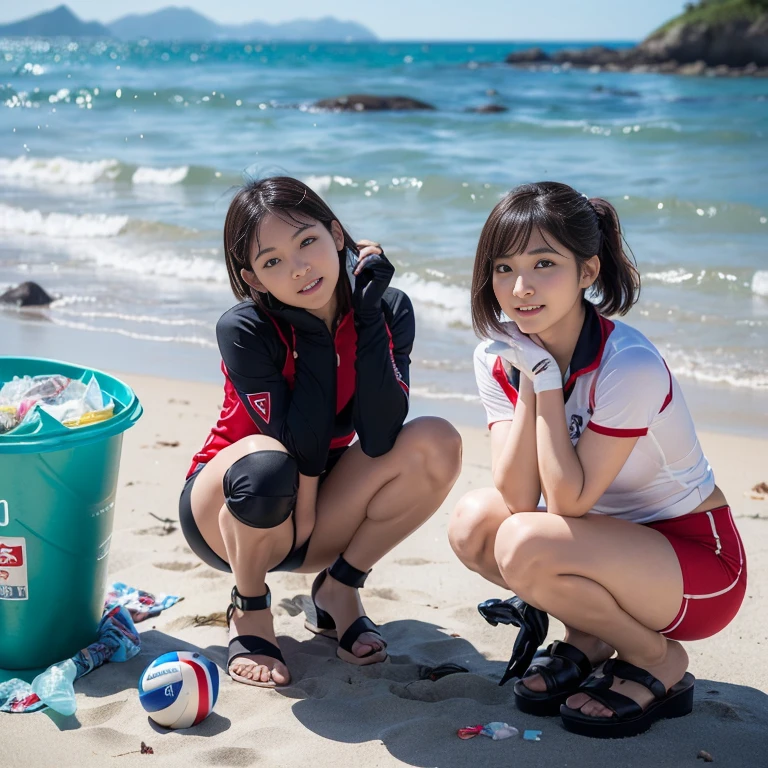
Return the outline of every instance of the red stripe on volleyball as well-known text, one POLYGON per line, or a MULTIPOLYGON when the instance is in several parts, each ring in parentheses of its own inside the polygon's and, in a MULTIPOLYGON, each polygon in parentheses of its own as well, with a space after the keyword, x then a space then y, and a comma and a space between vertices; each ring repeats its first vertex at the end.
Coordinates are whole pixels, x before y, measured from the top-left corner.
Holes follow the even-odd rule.
POLYGON ((210 686, 206 672, 202 665, 196 662, 190 661, 185 661, 193 670, 196 676, 197 680, 199 696, 198 701, 198 710, 193 725, 197 724, 207 717, 210 711, 209 703, 210 701, 209 690, 210 686))

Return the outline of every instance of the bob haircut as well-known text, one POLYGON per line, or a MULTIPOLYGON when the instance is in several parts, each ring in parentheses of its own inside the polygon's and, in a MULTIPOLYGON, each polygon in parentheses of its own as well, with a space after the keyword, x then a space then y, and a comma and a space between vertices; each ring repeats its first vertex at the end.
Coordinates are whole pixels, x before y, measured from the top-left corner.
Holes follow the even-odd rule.
MULTIPOLYGON (((224 225, 224 246, 226 265, 231 288, 236 297, 242 300, 250 299, 263 309, 268 309, 267 301, 269 294, 257 292, 244 281, 240 273, 241 269, 251 269, 249 257, 253 243, 258 243, 261 224, 268 215, 273 215, 299 228, 309 219, 319 222, 331 233, 331 222, 339 220, 320 196, 299 180, 283 176, 275 176, 249 182, 237 190, 229 206, 224 225)), ((347 249, 357 256, 358 250, 356 244, 343 225, 344 246, 339 252, 339 277, 335 292, 337 303, 337 318, 345 315, 351 308, 351 287, 346 268, 347 249)))
POLYGON ((600 271, 594 287, 596 308, 603 314, 626 314, 639 298, 640 278, 635 262, 625 253, 618 214, 610 203, 601 198, 588 198, 567 185, 555 182, 539 182, 519 186, 508 193, 494 208, 484 226, 479 239, 472 276, 471 305, 473 326, 478 336, 487 337, 491 328, 501 332, 500 319, 502 311, 493 290, 492 273, 494 260, 505 254, 525 252, 533 230, 555 239, 574 254, 580 271, 582 263, 595 255, 599 257, 600 271))

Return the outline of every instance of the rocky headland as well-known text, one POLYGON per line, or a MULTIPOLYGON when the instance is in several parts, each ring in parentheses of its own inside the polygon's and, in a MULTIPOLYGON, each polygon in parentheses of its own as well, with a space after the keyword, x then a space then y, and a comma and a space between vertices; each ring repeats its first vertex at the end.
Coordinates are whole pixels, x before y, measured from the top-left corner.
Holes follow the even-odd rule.
POLYGON ((596 71, 653 72, 693 76, 717 76, 728 77, 743 76, 768 77, 768 0, 702 0, 687 5, 685 11, 659 28, 638 45, 630 48, 613 48, 598 46, 582 49, 565 49, 550 55, 539 47, 511 53, 506 58, 506 63, 527 68, 578 67, 596 71))

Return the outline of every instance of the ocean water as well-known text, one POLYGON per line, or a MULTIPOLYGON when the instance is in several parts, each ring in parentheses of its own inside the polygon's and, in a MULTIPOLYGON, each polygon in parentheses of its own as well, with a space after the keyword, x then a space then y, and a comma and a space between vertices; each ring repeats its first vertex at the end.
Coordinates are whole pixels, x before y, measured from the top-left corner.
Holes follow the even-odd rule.
POLYGON ((627 318, 655 342, 702 413, 762 429, 768 422, 768 80, 714 79, 567 70, 525 71, 502 65, 505 54, 523 46, 511 43, 324 45, 218 43, 198 45, 89 43, 0 40, 0 288, 32 278, 61 298, 43 312, 2 311, 0 350, 73 358, 98 350, 102 366, 217 380, 216 319, 232 303, 223 262, 221 232, 229 197, 242 179, 280 172, 300 177, 323 195, 353 236, 381 241, 398 270, 395 284, 408 292, 417 308, 418 335, 413 357, 413 392, 453 408, 475 403, 468 293, 474 250, 482 224, 500 196, 522 181, 563 180, 589 196, 603 196, 615 204, 644 279, 641 300, 627 318), (314 100, 352 93, 403 94, 435 104, 434 112, 334 114, 313 109, 314 100), (493 101, 509 107, 504 114, 474 114, 465 110, 493 101))

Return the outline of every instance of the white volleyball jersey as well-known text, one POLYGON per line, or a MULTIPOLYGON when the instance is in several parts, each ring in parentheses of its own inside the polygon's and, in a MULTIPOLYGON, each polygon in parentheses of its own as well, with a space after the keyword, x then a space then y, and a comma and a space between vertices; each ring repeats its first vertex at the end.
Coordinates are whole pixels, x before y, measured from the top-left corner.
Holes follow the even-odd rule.
MULTIPOLYGON (((700 505, 715 489, 714 475, 698 441, 692 419, 679 386, 658 350, 642 333, 621 322, 608 320, 597 313, 593 305, 588 304, 586 317, 566 377, 564 388, 565 414, 572 442, 575 446, 585 429, 612 436, 639 438, 624 466, 592 511, 640 523, 654 522, 687 514, 700 505)), ((513 420, 521 372, 500 357, 484 351, 491 342, 483 341, 476 348, 474 357, 475 371, 480 396, 486 410, 489 427, 496 421, 513 420)))

